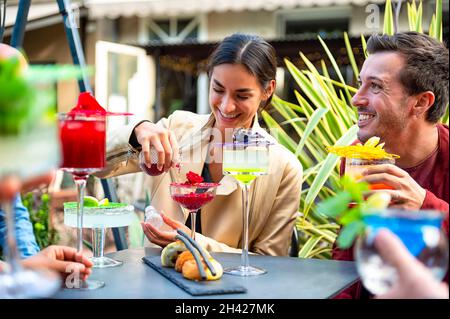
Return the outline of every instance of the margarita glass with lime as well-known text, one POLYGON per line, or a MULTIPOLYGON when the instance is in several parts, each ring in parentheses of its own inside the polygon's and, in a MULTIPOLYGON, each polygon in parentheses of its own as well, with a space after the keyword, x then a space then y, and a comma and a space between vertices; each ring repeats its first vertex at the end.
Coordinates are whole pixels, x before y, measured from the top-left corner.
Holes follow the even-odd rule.
POLYGON ((223 144, 223 174, 233 176, 241 186, 243 202, 243 223, 242 246, 241 265, 237 267, 228 268, 223 271, 231 275, 244 276, 256 276, 266 273, 266 270, 255 267, 249 265, 248 250, 249 206, 249 189, 251 184, 258 176, 267 175, 269 168, 269 147, 271 143, 264 139, 260 134, 253 130, 249 129, 238 129, 233 136, 233 142, 223 144))
MULTIPOLYGON (((103 268, 121 266, 123 262, 104 256, 104 250, 105 234, 106 228, 129 226, 133 222, 134 216, 134 206, 123 203, 109 203, 108 201, 98 202, 96 198, 92 197, 85 197, 84 203, 83 224, 83 228, 92 229, 93 241, 93 256, 91 260, 94 264, 93 268, 103 268)), ((70 227, 77 227, 77 202, 66 202, 64 205, 64 224, 70 227)))

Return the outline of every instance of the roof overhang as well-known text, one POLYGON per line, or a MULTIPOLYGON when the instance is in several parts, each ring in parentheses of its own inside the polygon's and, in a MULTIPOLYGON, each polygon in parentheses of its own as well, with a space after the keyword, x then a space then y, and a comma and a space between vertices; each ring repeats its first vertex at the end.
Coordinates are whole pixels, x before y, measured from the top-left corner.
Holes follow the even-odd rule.
POLYGON ((272 11, 280 9, 290 9, 303 7, 353 5, 362 6, 371 3, 384 3, 386 0, 187 0, 90 0, 86 0, 85 4, 89 9, 89 15, 93 18, 117 18, 121 16, 160 17, 166 17, 184 15, 194 15, 202 13, 236 11, 259 11, 263 10, 272 11))
MULTIPOLYGON (((32 3, 30 6, 27 19, 26 30, 27 31, 44 27, 62 22, 62 16, 60 13, 58 5, 56 1, 52 2, 46 3, 32 3)), ((5 21, 5 36, 11 35, 12 28, 15 24, 19 7, 16 5, 8 5, 8 1, 7 3, 5 21)), ((75 15, 81 16, 86 14, 81 6, 81 1, 71 1, 71 7, 75 15)))

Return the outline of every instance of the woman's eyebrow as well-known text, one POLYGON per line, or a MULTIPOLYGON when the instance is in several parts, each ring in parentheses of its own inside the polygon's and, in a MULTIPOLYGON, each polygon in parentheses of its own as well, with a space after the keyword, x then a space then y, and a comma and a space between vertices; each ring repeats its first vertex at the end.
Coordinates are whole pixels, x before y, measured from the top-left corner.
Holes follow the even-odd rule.
MULTIPOLYGON (((254 91, 254 89, 248 88, 240 88, 242 89, 238 89, 235 91, 242 93, 250 92, 254 91)), ((213 80, 214 84, 220 87, 221 88, 225 88, 218 80, 214 79, 213 80)))

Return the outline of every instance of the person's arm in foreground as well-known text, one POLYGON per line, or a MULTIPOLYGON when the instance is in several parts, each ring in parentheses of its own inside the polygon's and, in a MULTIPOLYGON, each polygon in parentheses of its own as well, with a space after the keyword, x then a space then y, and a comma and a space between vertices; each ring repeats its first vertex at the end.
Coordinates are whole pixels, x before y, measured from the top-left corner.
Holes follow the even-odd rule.
POLYGON ((81 280, 86 280, 91 273, 93 264, 88 258, 80 253, 74 248, 62 246, 54 245, 47 247, 41 251, 36 255, 22 261, 23 266, 27 268, 52 270, 59 273, 63 278, 74 272, 78 272, 81 276, 81 280))
POLYGON ((397 269, 398 275, 398 280, 394 285, 390 291, 382 295, 376 296, 379 299, 423 299, 427 298, 436 299, 449 299, 449 289, 447 284, 437 281, 429 270, 411 255, 399 238, 389 231, 382 229, 377 235, 375 239, 375 246, 384 260, 388 262, 397 269))

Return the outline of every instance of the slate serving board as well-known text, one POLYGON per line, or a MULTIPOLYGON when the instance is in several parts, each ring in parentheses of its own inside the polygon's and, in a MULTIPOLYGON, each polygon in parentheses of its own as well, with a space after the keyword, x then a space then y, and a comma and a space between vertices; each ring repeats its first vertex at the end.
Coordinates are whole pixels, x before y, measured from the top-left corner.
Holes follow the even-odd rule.
POLYGON ((234 282, 232 277, 224 275, 219 280, 211 281, 194 281, 184 278, 182 274, 178 272, 173 268, 165 267, 161 266, 161 260, 160 256, 147 256, 143 257, 143 261, 148 265, 188 293, 194 296, 226 294, 241 293, 247 292, 246 288, 234 282))

